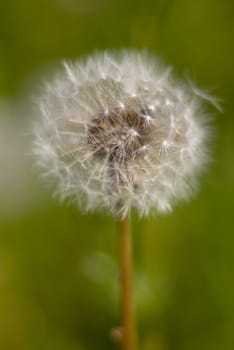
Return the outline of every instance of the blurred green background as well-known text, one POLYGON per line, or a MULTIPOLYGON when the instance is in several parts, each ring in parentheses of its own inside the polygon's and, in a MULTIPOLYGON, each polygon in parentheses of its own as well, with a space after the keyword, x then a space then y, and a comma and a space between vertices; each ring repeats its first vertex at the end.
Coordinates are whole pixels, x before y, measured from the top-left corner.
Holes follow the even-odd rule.
POLYGON ((234 161, 233 121, 234 103, 234 70, 233 65, 234 43, 234 2, 230 0, 146 0, 142 1, 118 0, 7 0, 0 1, 0 350, 109 350, 118 348, 109 337, 111 328, 119 325, 118 271, 118 242, 115 222, 109 216, 93 215, 81 215, 76 208, 59 205, 38 178, 30 157, 30 123, 33 118, 31 96, 52 67, 56 66, 63 59, 75 59, 96 49, 131 47, 138 48, 147 48, 173 66, 182 78, 187 73, 200 85, 222 99, 223 114, 213 111, 215 115, 214 123, 217 135, 213 145, 214 161, 204 179, 199 195, 189 203, 178 206, 172 215, 140 220, 133 214, 135 281, 135 287, 141 350, 234 350, 234 238, 233 229, 234 161))

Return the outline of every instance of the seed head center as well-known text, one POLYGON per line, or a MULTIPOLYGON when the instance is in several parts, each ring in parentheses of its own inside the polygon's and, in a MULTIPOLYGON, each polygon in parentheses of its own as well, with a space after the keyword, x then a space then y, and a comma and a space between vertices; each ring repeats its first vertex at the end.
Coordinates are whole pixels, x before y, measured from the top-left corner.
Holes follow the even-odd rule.
POLYGON ((125 110, 118 108, 120 109, 114 109, 107 112, 101 113, 90 122, 87 129, 87 142, 88 146, 92 151, 95 157, 102 158, 108 157, 109 161, 121 163, 129 161, 144 154, 146 147, 150 140, 150 135, 154 126, 151 121, 151 117, 148 110, 141 110, 139 113, 132 110, 125 110))

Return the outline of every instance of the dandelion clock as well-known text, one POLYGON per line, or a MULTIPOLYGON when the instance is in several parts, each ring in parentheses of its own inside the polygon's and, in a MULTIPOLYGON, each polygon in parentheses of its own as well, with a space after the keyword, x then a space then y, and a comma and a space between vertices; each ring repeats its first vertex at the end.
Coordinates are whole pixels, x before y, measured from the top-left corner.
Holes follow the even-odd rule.
POLYGON ((208 162, 209 125, 207 116, 202 107, 203 99, 215 104, 213 99, 198 89, 190 82, 179 81, 174 76, 170 68, 164 67, 159 60, 145 52, 130 51, 96 53, 83 61, 64 63, 63 67, 52 80, 45 85, 43 92, 37 101, 41 117, 36 121, 34 131, 34 156, 44 175, 54 181, 55 193, 62 199, 73 200, 81 210, 86 212, 99 211, 109 211, 119 223, 121 275, 122 333, 122 349, 127 350, 136 350, 137 344, 134 320, 132 292, 131 242, 128 220, 132 208, 142 217, 150 214, 170 212, 176 202, 190 198, 197 188, 197 180, 208 162))

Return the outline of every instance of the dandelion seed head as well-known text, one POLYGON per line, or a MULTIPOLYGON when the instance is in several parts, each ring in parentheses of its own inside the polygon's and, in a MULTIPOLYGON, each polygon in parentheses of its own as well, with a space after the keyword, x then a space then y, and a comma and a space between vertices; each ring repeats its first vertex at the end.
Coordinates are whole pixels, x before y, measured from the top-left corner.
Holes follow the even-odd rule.
POLYGON ((131 208, 135 208, 142 217, 152 212, 170 212, 177 201, 188 198, 196 190, 198 178, 207 164, 209 151, 208 143, 210 134, 209 119, 203 109, 203 99, 216 104, 215 100, 189 83, 182 82, 175 77, 170 67, 166 69, 158 59, 144 52, 126 51, 97 53, 85 60, 72 63, 65 63, 63 69, 47 84, 38 100, 40 115, 35 125, 34 152, 38 164, 47 176, 54 179, 56 192, 62 199, 72 198, 82 210, 87 211, 108 209, 114 216, 122 218, 129 214, 131 208))

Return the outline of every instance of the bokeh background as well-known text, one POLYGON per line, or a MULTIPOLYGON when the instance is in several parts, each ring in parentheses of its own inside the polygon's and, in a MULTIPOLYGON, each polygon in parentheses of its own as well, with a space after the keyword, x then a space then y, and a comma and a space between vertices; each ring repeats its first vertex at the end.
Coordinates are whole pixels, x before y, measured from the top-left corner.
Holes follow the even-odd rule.
POLYGON ((223 114, 212 109, 216 136, 213 144, 214 161, 204 179, 199 195, 189 203, 179 205, 172 215, 140 220, 133 214, 135 281, 135 288, 141 350, 234 350, 234 232, 233 228, 234 164, 233 118, 234 106, 234 70, 233 65, 234 43, 234 2, 230 0, 152 0, 137 1, 123 0, 7 0, 0 3, 0 350, 109 350, 119 348, 109 337, 110 330, 119 324, 118 269, 118 242, 115 222, 109 216, 93 215, 81 215, 77 208, 60 205, 48 192, 32 165, 30 131, 30 125, 33 118, 32 105, 32 95, 51 70, 63 59, 75 59, 99 49, 128 47, 145 48, 159 56, 172 65, 181 77, 188 75, 202 87, 221 99, 223 114))

